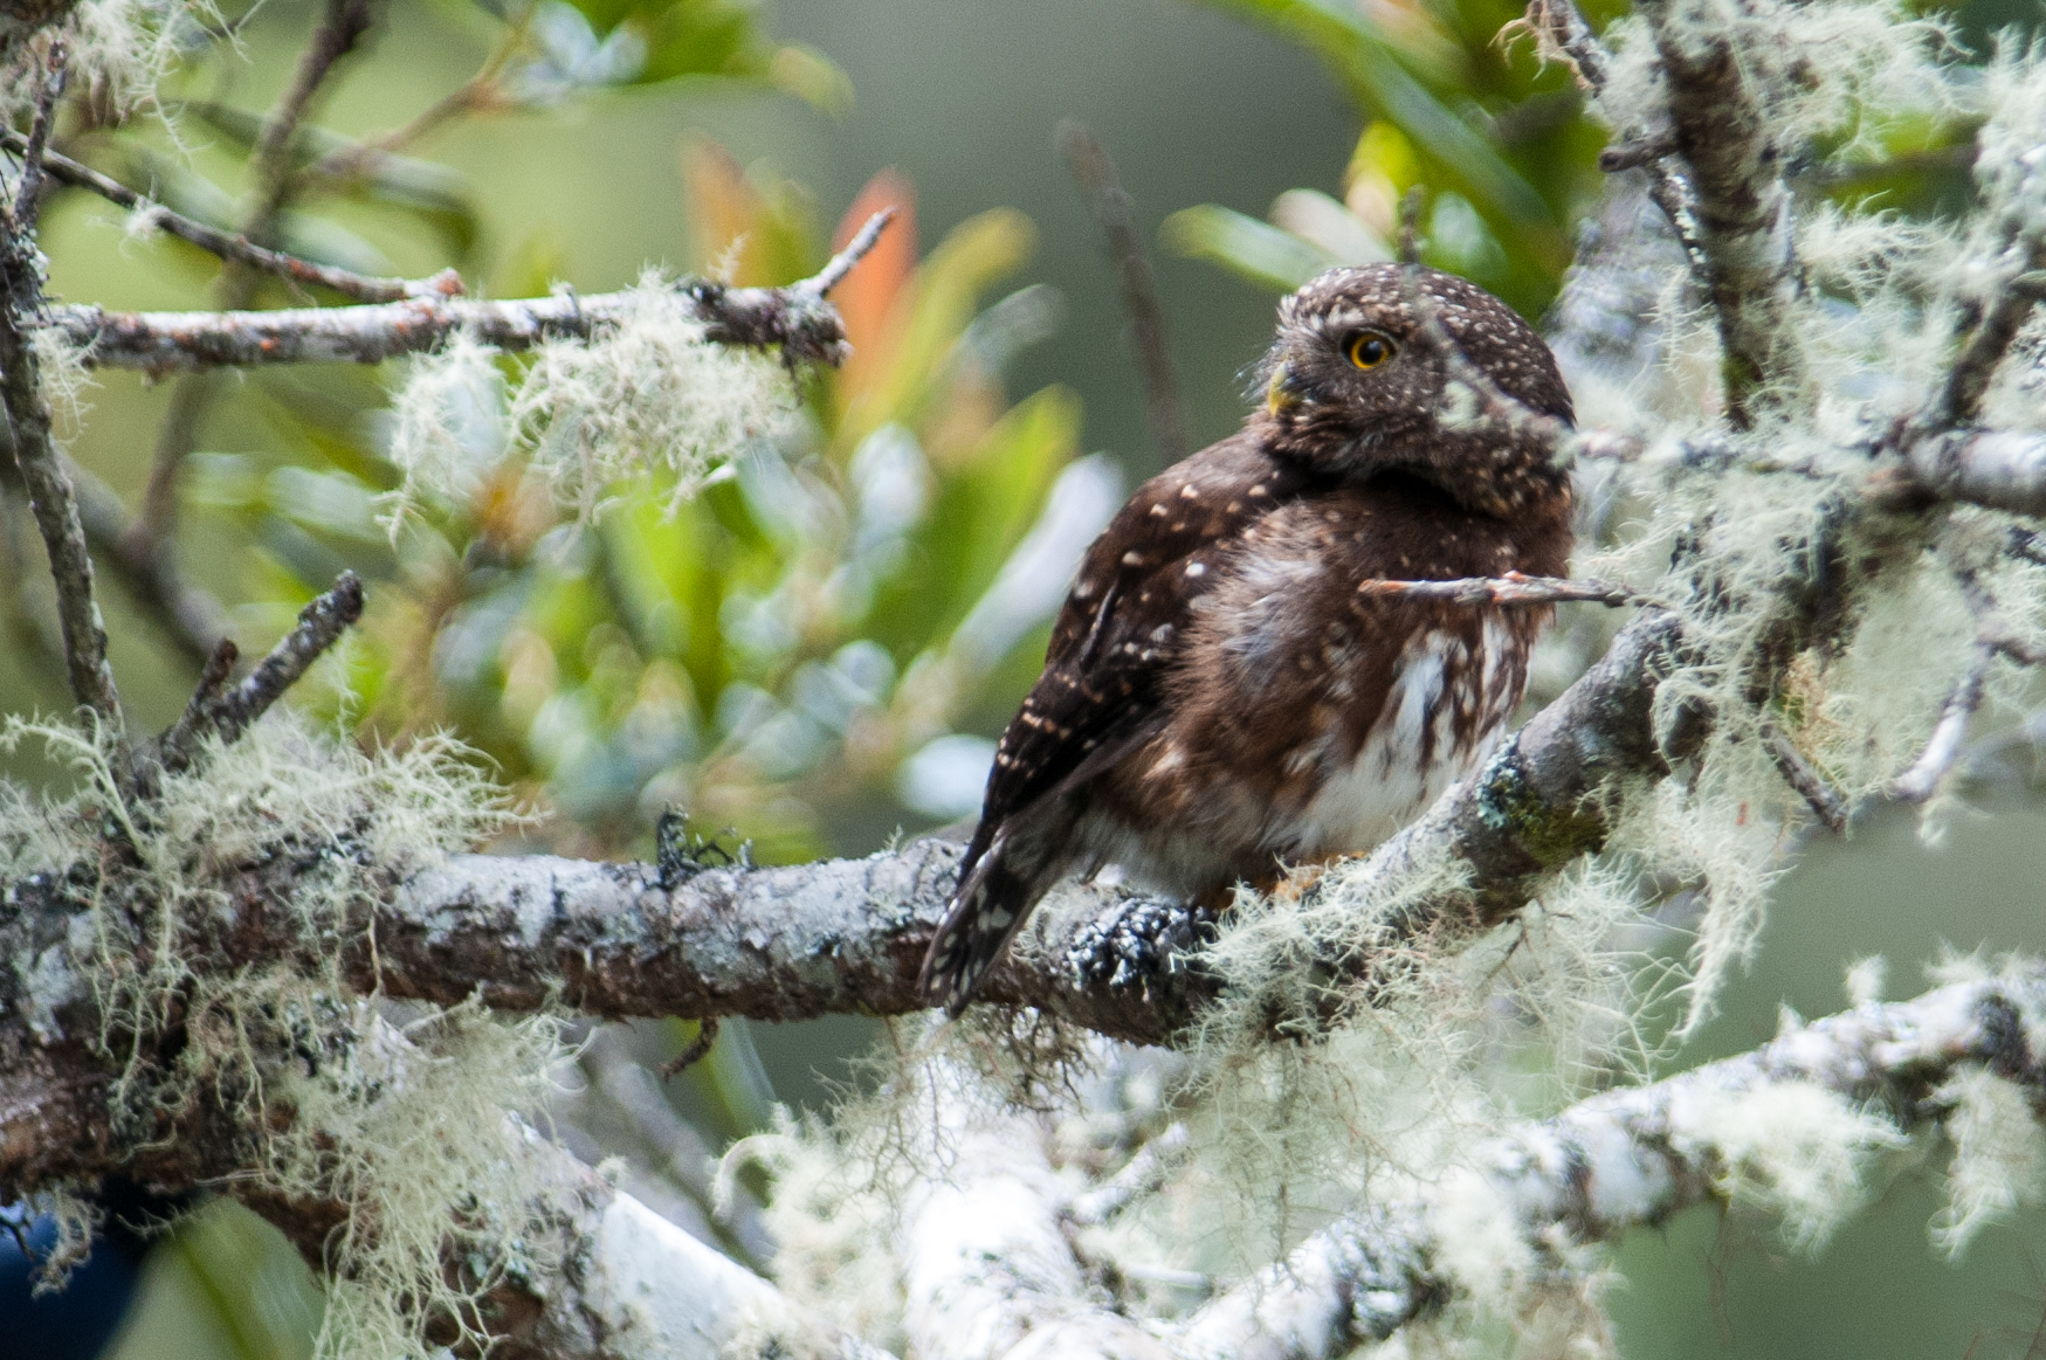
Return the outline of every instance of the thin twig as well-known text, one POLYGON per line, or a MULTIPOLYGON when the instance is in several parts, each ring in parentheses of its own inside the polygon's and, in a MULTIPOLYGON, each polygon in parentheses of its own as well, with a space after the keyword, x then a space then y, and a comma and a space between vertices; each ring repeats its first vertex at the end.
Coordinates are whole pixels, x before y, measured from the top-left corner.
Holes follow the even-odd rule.
POLYGON ((213 732, 229 744, 278 701, 360 616, 363 604, 363 586, 352 571, 343 572, 331 589, 302 608, 297 624, 247 677, 230 689, 223 683, 238 654, 231 640, 219 643, 184 714, 160 741, 160 760, 165 769, 175 771, 188 767, 200 740, 213 732))
POLYGON ((251 216, 248 235, 259 241, 266 241, 293 192, 292 161, 298 130, 315 96, 338 62, 351 51, 372 23, 370 0, 327 0, 324 16, 309 39, 291 81, 267 117, 251 155, 252 170, 260 195, 257 209, 251 216))
MULTIPOLYGON (((279 222, 300 180, 292 171, 299 129, 314 98, 340 59, 352 50, 371 22, 370 0, 327 0, 324 16, 314 30, 289 83, 266 118, 249 159, 257 203, 246 222, 245 236, 258 245, 272 247, 279 222)), ((156 555, 170 539, 176 526, 183 466, 197 444, 199 430, 217 392, 217 384, 203 374, 180 382, 156 443, 151 470, 135 529, 137 551, 156 555)), ((261 274, 241 262, 230 261, 219 279, 217 294, 222 311, 246 308, 254 298, 261 274)))
POLYGON ((1938 791, 1957 759, 1968 722, 1981 703, 1989 665, 2000 652, 1995 643, 1981 639, 1973 646, 1968 667, 1949 695, 1930 739, 1914 764, 1891 783, 1890 796, 1897 801, 1915 804, 1927 801, 1938 791))
POLYGON ((1358 584, 1357 593, 1368 598, 1395 598, 1445 601, 1459 605, 1542 606, 1568 602, 1588 602, 1617 608, 1653 602, 1627 587, 1604 581, 1532 576, 1511 571, 1503 576, 1425 580, 1368 579, 1358 584))
MULTIPOLYGON (((145 615, 194 666, 204 664, 216 642, 228 632, 227 613, 215 596, 186 579, 170 552, 152 551, 133 531, 133 524, 117 493, 90 472, 64 456, 59 465, 71 485, 86 540, 96 566, 121 585, 145 615)), ((0 451, 0 482, 19 487, 19 471, 13 458, 0 451)))
MULTIPOLYGON (((0 392, 12 435, 14 456, 47 551, 55 587, 69 682, 74 697, 103 724, 118 730, 120 720, 118 691, 107 658, 105 625, 93 590, 93 569, 73 489, 63 470, 43 392, 33 331, 43 307, 41 262, 32 230, 18 213, 11 213, 6 240, 0 248, 0 280, 6 291, 0 308, 0 392)), ((62 46, 52 43, 46 50, 46 67, 35 118, 44 138, 62 92, 65 73, 62 46)), ((34 217, 32 200, 26 218, 34 217)))
POLYGON ((889 205, 872 214, 843 249, 833 256, 815 276, 791 286, 791 291, 799 291, 819 299, 828 295, 877 244, 882 233, 895 219, 898 210, 889 205))
MULTIPOLYGON (((611 325, 633 303, 634 293, 563 296, 507 301, 428 297, 371 305, 241 312, 107 313, 95 307, 58 306, 45 309, 50 325, 80 349, 86 364, 166 373, 305 362, 372 362, 433 349, 458 329, 502 350, 522 350, 551 337, 588 337, 611 325)), ((890 216, 883 211, 815 277, 784 288, 736 288, 703 280, 677 285, 705 325, 706 339, 720 343, 781 349, 787 361, 838 364, 848 353, 842 322, 824 296, 872 246, 890 216)))
POLYGON ((1483 406, 1485 416, 1514 433, 1528 436, 1548 446, 1558 456, 1573 452, 1578 439, 1575 430, 1568 422, 1535 410, 1503 390, 1493 378, 1472 361, 1441 323, 1433 301, 1418 285, 1416 267, 1410 263, 1402 269, 1402 284, 1406 303, 1417 319, 1423 339, 1443 363, 1450 379, 1467 387, 1483 406))
POLYGON ((231 639, 222 638, 206 661, 192 696, 177 722, 161 736, 160 746, 165 755, 165 763, 173 768, 181 768, 189 762, 189 754, 203 732, 211 728, 210 710, 221 699, 239 655, 239 648, 231 639))
POLYGON ((1968 723, 1983 701, 1989 667, 1999 655, 2026 667, 2041 664, 2046 656, 2009 633, 1997 610, 1996 603, 1974 571, 1959 572, 1958 583, 1978 625, 1968 667, 1949 694, 1933 733, 1916 762, 1891 783, 1890 796, 1897 801, 1919 804, 1931 798, 1945 782, 1959 758, 1968 723))
MULTIPOLYGON (((255 244, 246 234, 221 231, 177 213, 117 181, 59 153, 46 149, 38 162, 52 180, 98 194, 116 205, 145 215, 152 226, 222 258, 301 284, 323 287, 360 302, 390 302, 409 297, 458 295, 464 290, 458 273, 450 268, 424 280, 368 276, 335 267, 322 265, 255 244)), ((0 146, 27 154, 28 138, 9 130, 0 130, 0 146)))
POLYGON ((12 210, 12 225, 15 233, 24 236, 32 234, 37 226, 44 173, 43 158, 53 127, 64 84, 65 50, 61 43, 52 40, 46 51, 47 64, 43 95, 39 100, 29 134, 25 141, 25 153, 12 210))
POLYGON ((1762 738, 1775 764, 1787 783, 1804 798, 1809 807, 1827 829, 1837 835, 1845 832, 1850 813, 1845 800, 1806 759, 1789 737, 1773 723, 1764 723, 1762 730, 1762 738))
MULTIPOLYGON (((1994 301, 1966 336, 1937 397, 1917 424, 1917 431, 1930 435, 1972 423, 1998 369, 2041 295, 2037 288, 2011 286, 1998 290, 1994 301)), ((2019 279, 2046 267, 2046 231, 2027 230, 2022 240, 2024 262, 2019 279)))
POLYGON ((1401 264, 1414 265, 1420 263, 1421 251, 1420 218, 1426 195, 1425 185, 1415 184, 1403 195, 1399 203, 1396 258, 1401 264))
POLYGON ((662 1064, 659 1070, 659 1077, 664 1081, 672 1079, 708 1055, 717 1041, 720 1025, 717 1017, 707 1017, 699 1022, 699 1030, 696 1036, 673 1058, 662 1064))
POLYGON ((1701 288, 1706 286, 1710 269, 1700 237, 1695 194, 1687 177, 1669 159, 1675 141, 1667 130, 1651 133, 1617 117, 1620 111, 1604 107, 1603 94, 1609 82, 1611 57, 1572 0, 1531 0, 1524 20, 1546 56, 1557 56, 1569 64, 1579 82, 1614 122, 1621 139, 1614 151, 1659 147, 1655 154, 1635 162, 1647 175, 1649 196, 1667 218, 1701 288))
POLYGON ((307 168, 309 177, 321 179, 346 179, 355 177, 450 120, 468 112, 504 102, 504 91, 499 79, 509 60, 526 46, 537 6, 522 6, 503 20, 492 48, 475 73, 461 85, 395 130, 331 151, 307 168))
POLYGON ((1076 181, 1087 196, 1105 236, 1117 270, 1124 310, 1128 316, 1146 391, 1146 412, 1164 463, 1178 463, 1191 452, 1191 442, 1168 351, 1164 322, 1151 267, 1131 217, 1131 200, 1120 181, 1112 158, 1081 123, 1069 120, 1061 125, 1057 135, 1076 181))

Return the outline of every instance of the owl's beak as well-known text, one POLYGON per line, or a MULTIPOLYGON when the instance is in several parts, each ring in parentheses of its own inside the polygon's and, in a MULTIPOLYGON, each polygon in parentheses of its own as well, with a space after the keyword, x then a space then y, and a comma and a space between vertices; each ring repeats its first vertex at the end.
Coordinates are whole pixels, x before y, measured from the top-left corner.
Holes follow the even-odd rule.
POLYGON ((1283 411, 1302 405, 1305 399, 1295 379, 1290 366, 1282 363, 1274 371, 1268 384, 1267 395, 1267 408, 1269 413, 1276 417, 1283 411))

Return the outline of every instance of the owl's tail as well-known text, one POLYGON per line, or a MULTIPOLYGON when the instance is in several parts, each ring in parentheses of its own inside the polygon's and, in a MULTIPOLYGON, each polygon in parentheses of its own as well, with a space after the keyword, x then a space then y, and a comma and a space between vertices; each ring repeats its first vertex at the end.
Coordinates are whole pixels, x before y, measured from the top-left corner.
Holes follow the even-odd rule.
POLYGON ((925 1004, 941 1006, 955 1019, 1064 867, 1059 847, 1067 839, 1054 828, 1026 824, 1019 827, 1003 826, 995 832, 984 853, 970 859, 924 961, 917 985, 925 1004))

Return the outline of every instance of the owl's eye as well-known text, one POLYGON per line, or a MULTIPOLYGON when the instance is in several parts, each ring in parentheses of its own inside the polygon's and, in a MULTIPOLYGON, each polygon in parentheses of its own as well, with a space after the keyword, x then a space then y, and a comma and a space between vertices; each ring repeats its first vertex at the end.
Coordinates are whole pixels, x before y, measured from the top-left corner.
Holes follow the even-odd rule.
POLYGON ((1395 346, 1389 338, 1377 332, 1367 331, 1358 334, 1350 341, 1347 350, 1348 357, 1355 367, 1361 370, 1368 370, 1378 367, 1394 356, 1395 346))

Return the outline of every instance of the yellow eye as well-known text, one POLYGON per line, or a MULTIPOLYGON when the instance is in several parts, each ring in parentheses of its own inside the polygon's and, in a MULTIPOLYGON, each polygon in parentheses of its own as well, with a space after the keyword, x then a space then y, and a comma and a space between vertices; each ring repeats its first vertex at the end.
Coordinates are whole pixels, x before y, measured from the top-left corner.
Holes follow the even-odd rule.
POLYGON ((1350 360, 1357 369, 1366 370, 1379 366, 1394 356, 1395 348, 1390 339, 1376 332, 1367 331, 1359 334, 1350 341, 1347 352, 1350 360))

